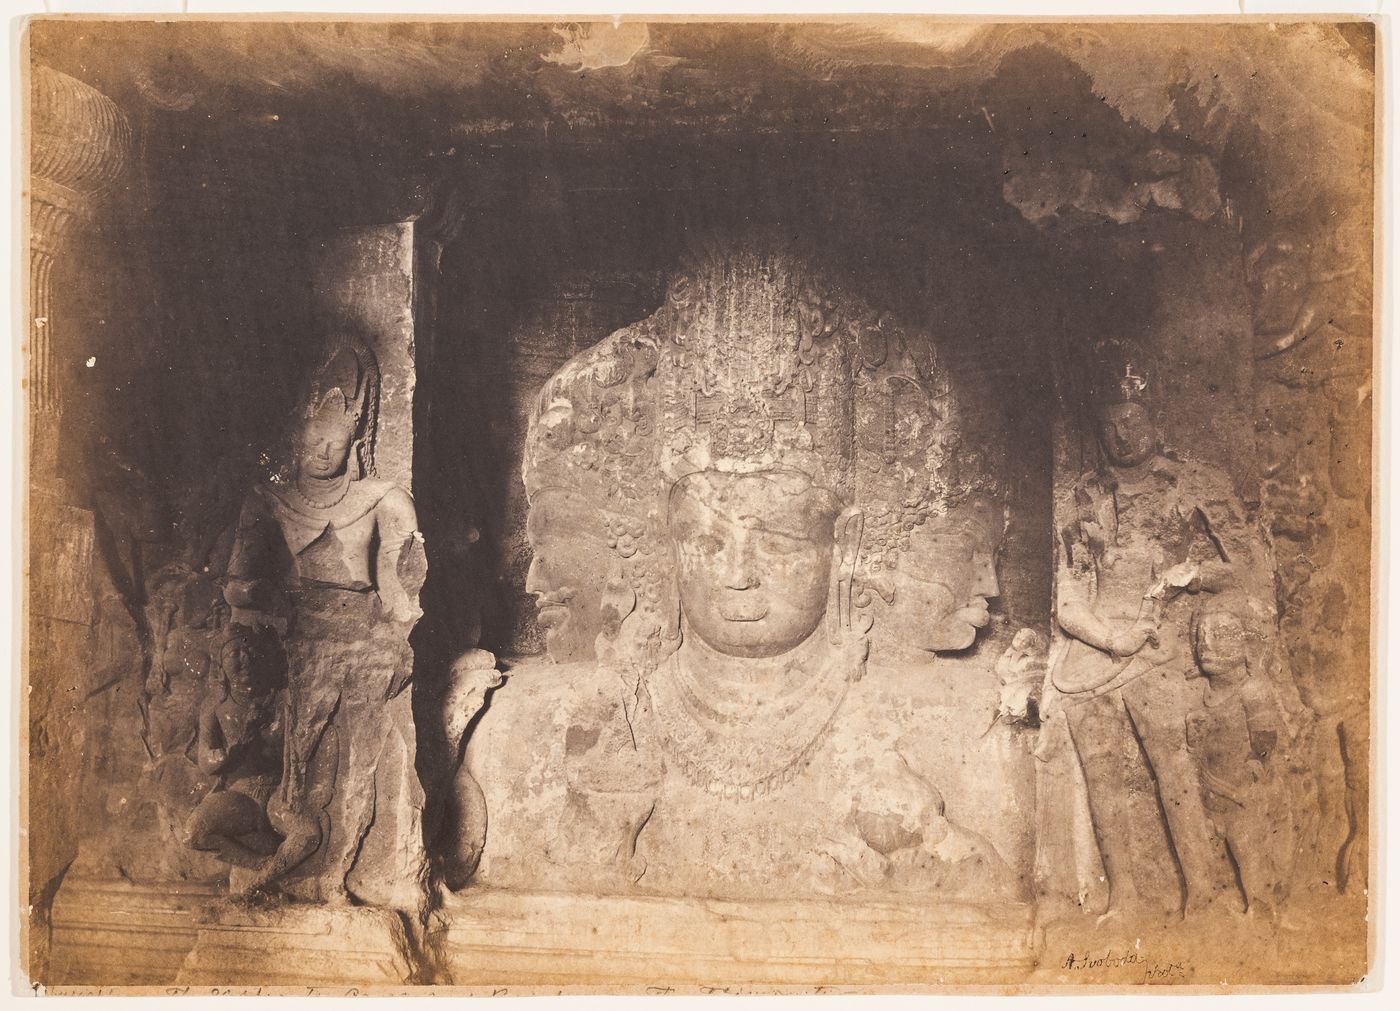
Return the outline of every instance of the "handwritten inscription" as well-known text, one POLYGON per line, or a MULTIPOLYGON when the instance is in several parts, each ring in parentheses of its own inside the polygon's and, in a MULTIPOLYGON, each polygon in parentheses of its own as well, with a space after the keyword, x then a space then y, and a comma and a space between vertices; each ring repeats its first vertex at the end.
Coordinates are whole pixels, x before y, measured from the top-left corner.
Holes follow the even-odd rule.
POLYGON ((1192 967, 1180 960, 1151 957, 1139 947, 1118 949, 1108 948, 1101 952, 1087 951, 1081 955, 1072 951, 1065 956, 1061 963, 1062 968, 1071 972, 1092 975, 1107 973, 1117 977, 1134 976, 1147 983, 1183 983, 1189 981, 1192 967))
POLYGON ((1064 961, 1064 968, 1074 970, 1106 969, 1139 964, 1144 961, 1140 953, 1131 949, 1118 954, 1110 949, 1100 955, 1087 954, 1079 956, 1071 952, 1064 961))

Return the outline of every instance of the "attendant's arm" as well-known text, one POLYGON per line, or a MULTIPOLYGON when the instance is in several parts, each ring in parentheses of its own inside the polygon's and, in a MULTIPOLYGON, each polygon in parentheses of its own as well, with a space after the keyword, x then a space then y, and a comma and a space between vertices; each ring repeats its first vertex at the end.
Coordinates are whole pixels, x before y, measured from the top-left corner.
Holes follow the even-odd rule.
POLYGON ((1145 601, 1136 622, 1125 628, 1117 629, 1097 616, 1087 603, 1073 596, 1067 595, 1060 600, 1056 610, 1057 623, 1066 634, 1097 649, 1119 656, 1128 656, 1136 653, 1153 639, 1156 625, 1151 612, 1150 602, 1145 601))
POLYGON ((1259 535, 1247 520, 1246 512, 1225 475, 1208 468, 1197 468, 1190 474, 1191 502, 1199 535, 1209 539, 1211 549, 1204 560, 1197 564, 1198 574, 1187 588, 1192 592, 1222 592, 1238 582, 1241 575, 1240 568, 1249 566, 1258 546, 1253 540, 1259 535))
POLYGON ((1243 694, 1251 751, 1254 757, 1261 762, 1266 762, 1279 743, 1282 724, 1281 714, 1272 692, 1266 684, 1257 679, 1268 675, 1254 675, 1246 685, 1243 694))
POLYGON ((418 535, 416 511, 411 497, 404 489, 394 488, 385 495, 376 508, 376 518, 380 544, 376 562, 376 589, 387 616, 393 621, 416 621, 423 613, 400 579, 398 568, 401 555, 418 535))
POLYGON ((218 720, 215 705, 211 703, 202 707, 200 715, 197 748, 198 767, 207 774, 216 775, 224 771, 229 762, 230 757, 221 726, 218 720))

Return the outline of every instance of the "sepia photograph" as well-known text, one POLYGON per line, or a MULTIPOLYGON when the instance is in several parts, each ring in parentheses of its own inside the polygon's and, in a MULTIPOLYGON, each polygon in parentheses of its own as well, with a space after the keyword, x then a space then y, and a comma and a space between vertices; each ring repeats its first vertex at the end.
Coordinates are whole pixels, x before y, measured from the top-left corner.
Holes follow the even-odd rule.
POLYGON ((1372 990, 1380 911, 1377 492, 1382 18, 1335 15, 1127 18, 812 15, 759 16, 45 15, 15 20, 16 408, 16 847, 17 992, 50 994, 591 995, 1372 990))

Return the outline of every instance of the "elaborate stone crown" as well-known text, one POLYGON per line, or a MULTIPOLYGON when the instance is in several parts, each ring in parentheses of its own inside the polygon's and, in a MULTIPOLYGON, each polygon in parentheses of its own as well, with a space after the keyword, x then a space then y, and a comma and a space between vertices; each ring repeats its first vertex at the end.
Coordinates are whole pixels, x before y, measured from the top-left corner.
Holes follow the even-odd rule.
POLYGON ((850 387, 857 370, 854 344, 837 332, 842 321, 830 314, 815 272, 797 257, 740 247, 711 249, 692 258, 673 279, 659 320, 664 335, 658 373, 661 396, 660 467, 669 483, 699 471, 751 472, 776 469, 797 470, 844 498, 850 498, 853 460, 853 400, 850 387))
POLYGON ((328 339, 319 365, 312 373, 299 403, 298 417, 304 421, 325 414, 340 414, 354 431, 357 460, 360 476, 375 476, 374 450, 379 408, 380 372, 374 353, 364 342, 352 336, 338 335, 328 339))
POLYGON ((528 499, 548 489, 576 492, 593 501, 597 508, 628 512, 640 511, 656 493, 656 399, 652 388, 657 359, 656 341, 645 321, 615 333, 568 362, 548 380, 538 396, 525 443, 522 476, 528 499))
POLYGON ((860 505, 866 514, 859 566, 867 570, 898 550, 914 526, 966 492, 967 462, 957 460, 955 405, 935 351, 921 369, 914 361, 903 327, 890 314, 877 312, 839 276, 811 259, 761 240, 714 244, 685 261, 673 278, 664 304, 651 317, 611 335, 565 364, 541 389, 527 434, 522 476, 530 500, 552 489, 573 493, 597 513, 611 545, 623 556, 640 597, 654 598, 664 574, 659 571, 665 495, 679 479, 708 471, 746 473, 781 470, 801 473, 844 505, 860 505))

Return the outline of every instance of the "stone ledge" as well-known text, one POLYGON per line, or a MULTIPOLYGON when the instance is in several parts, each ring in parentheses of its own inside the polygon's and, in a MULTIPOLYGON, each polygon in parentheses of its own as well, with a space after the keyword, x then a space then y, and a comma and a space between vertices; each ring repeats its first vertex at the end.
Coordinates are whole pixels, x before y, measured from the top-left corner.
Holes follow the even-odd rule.
POLYGON ((181 985, 300 987, 371 987, 408 983, 414 975, 411 947, 401 918, 391 911, 351 906, 331 907, 290 905, 259 908, 220 902, 202 911, 194 945, 175 979, 181 985))
POLYGON ((121 881, 70 879, 61 888, 54 904, 52 970, 45 984, 51 987, 170 987, 191 985, 342 988, 404 985, 414 976, 410 944, 402 920, 392 912, 368 908, 297 906, 248 907, 227 902, 221 891, 210 886, 179 883, 137 885, 121 881))
POLYGON ((171 984, 196 941, 200 910, 219 899, 221 892, 210 885, 186 883, 136 884, 119 880, 98 880, 69 877, 56 894, 52 915, 51 979, 45 984, 63 986, 137 986, 171 984))
MULTIPOLYGON (((1035 969, 1040 943, 1030 905, 1011 905, 998 911, 954 904, 821 900, 746 902, 641 896, 596 896, 561 893, 516 893, 483 889, 449 897, 427 939, 440 969, 436 984, 464 988, 564 988, 578 992, 650 988, 911 987, 1020 983, 1035 969)), ((411 992, 415 979, 412 949, 402 921, 394 913, 361 907, 245 906, 229 903, 211 886, 176 883, 159 886, 70 878, 55 901, 52 989, 91 987, 250 987, 411 992)))
POLYGON ((966 906, 936 903, 805 901, 740 902, 654 897, 595 896, 479 890, 449 898, 441 914, 446 925, 428 937, 456 987, 504 986, 590 988, 649 987, 952 985, 1021 982, 1034 970, 1038 949, 1031 905, 1014 905, 997 912, 966 906))

